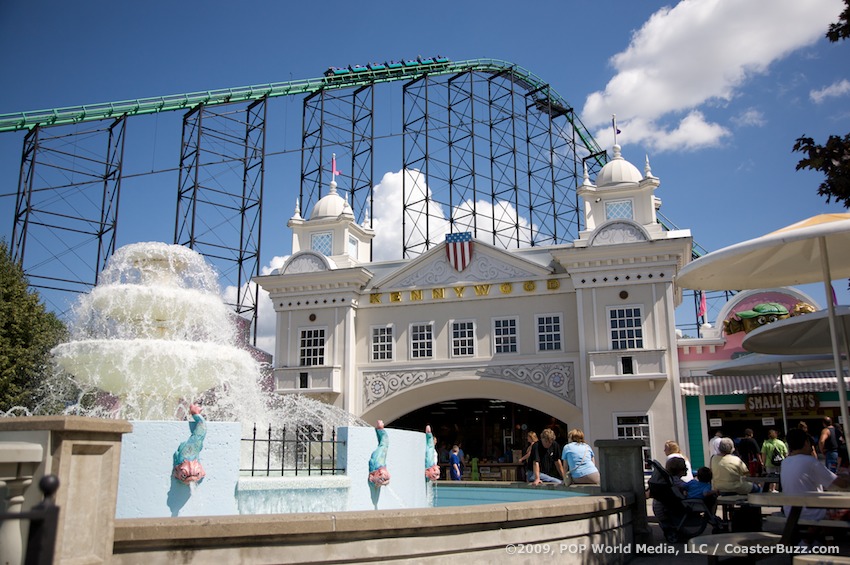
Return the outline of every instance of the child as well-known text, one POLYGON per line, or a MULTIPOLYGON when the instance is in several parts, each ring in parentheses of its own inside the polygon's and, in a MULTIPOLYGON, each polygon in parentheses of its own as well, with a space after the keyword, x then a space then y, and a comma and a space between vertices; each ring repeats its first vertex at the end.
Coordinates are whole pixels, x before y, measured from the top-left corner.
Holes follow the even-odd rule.
POLYGON ((707 467, 702 467, 697 470, 697 475, 695 479, 684 484, 686 493, 688 499, 697 499, 704 500, 709 497, 712 497, 718 494, 718 491, 712 489, 711 483, 713 476, 711 469, 707 467))

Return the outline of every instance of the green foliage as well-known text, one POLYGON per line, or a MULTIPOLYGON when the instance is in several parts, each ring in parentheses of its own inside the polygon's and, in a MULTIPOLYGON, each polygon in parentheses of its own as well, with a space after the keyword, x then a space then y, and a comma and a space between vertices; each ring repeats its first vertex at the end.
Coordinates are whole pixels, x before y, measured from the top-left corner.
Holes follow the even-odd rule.
POLYGON ((850 24, 848 24, 848 20, 850 20, 850 0, 845 0, 846 7, 839 17, 839 22, 831 24, 827 33, 826 36, 831 42, 836 42, 842 39, 847 39, 850 35, 850 24))
MULTIPOLYGON (((850 134, 843 137, 834 135, 830 136, 825 145, 817 145, 812 138, 802 136, 796 140, 793 151, 804 153, 808 156, 797 163, 796 170, 807 169, 823 172, 826 178, 818 189, 818 194, 826 197, 826 202, 830 203, 832 199, 843 204, 845 208, 850 208, 850 134)), ((844 0, 847 7, 839 16, 839 21, 830 25, 826 36, 832 43, 850 37, 850 0, 844 0)))
POLYGON ((813 139, 808 137, 799 137, 794 146, 794 151, 807 154, 807 158, 801 159, 795 168, 798 170, 805 168, 824 172, 826 179, 819 185, 818 194, 826 197, 827 204, 833 199, 837 202, 842 203, 845 208, 850 208, 850 133, 842 138, 834 135, 829 137, 826 144, 822 146, 815 144, 813 139))
POLYGON ((38 293, 29 289, 27 280, 20 266, 13 261, 7 243, 0 240, 0 413, 16 406, 32 407, 37 400, 38 391, 50 370, 49 351, 67 335, 66 327, 53 312, 48 312, 41 302, 38 293))

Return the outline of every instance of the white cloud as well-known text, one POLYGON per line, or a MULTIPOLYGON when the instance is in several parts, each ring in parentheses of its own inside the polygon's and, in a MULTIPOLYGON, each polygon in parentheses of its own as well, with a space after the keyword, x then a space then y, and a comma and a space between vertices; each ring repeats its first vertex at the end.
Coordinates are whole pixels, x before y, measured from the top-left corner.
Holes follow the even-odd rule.
MULTIPOLYGON (((376 235, 373 241, 373 260, 377 261, 401 259, 403 251, 403 213, 402 206, 404 178, 401 171, 386 173, 373 191, 373 225, 376 235)), ((433 200, 433 194, 425 182, 425 177, 418 170, 406 170, 407 191, 406 200, 409 205, 407 224, 409 233, 407 245, 413 246, 423 242, 425 238, 425 233, 416 231, 417 227, 410 227, 415 222, 420 226, 425 226, 418 216, 428 210, 431 217, 429 221, 429 229, 432 242, 441 242, 450 228, 442 207, 433 200)))
MULTIPOLYGON (((480 200, 473 205, 473 200, 466 200, 454 208, 455 232, 469 231, 478 234, 478 238, 503 248, 516 247, 517 226, 519 230, 519 240, 525 242, 531 239, 532 226, 526 218, 520 217, 517 210, 509 201, 499 201, 494 205, 488 201, 480 200), (499 234, 494 242, 490 237, 491 232, 499 234)), ((373 259, 377 261, 401 259, 402 255, 402 172, 386 173, 378 185, 374 187, 373 225, 376 235, 373 241, 373 259)), ((443 206, 434 201, 434 196, 421 173, 415 170, 407 170, 408 195, 407 200, 419 215, 427 208, 424 196, 428 195, 428 207, 430 211, 429 232, 432 245, 441 243, 449 231, 450 225, 443 206)), ((409 210, 407 219, 408 227, 408 246, 423 242, 426 234, 409 227, 415 219, 420 226, 425 223, 409 210)))
POLYGON ((763 126, 766 122, 763 112, 760 111, 754 108, 748 108, 743 112, 732 118, 733 123, 739 127, 756 126, 763 126))
POLYGON ((842 80, 826 87, 822 89, 810 92, 810 99, 817 104, 824 102, 828 98, 844 96, 850 93, 850 81, 843 79, 842 80))
POLYGON ((824 37, 828 25, 835 20, 843 5, 842 0, 683 0, 674 7, 658 10, 633 36, 626 50, 611 58, 616 73, 604 89, 588 96, 581 118, 588 128, 600 128, 593 136, 603 145, 612 141, 611 115, 617 113, 619 126, 628 142, 640 142, 660 150, 681 148, 692 149, 719 144, 731 132, 716 123, 709 123, 699 109, 707 104, 732 100, 752 75, 766 72, 772 63, 824 37), (681 139, 687 133, 698 135, 693 140, 681 139))

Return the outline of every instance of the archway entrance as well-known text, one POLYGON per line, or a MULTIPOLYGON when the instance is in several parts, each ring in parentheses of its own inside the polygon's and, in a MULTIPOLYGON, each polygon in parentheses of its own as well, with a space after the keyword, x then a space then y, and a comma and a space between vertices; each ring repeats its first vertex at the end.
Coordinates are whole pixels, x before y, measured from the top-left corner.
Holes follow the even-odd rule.
POLYGON ((395 428, 423 431, 426 425, 430 425, 435 436, 439 453, 441 445, 449 449, 454 444, 459 443, 465 454, 472 458, 478 458, 480 462, 512 462, 513 450, 525 449, 527 431, 534 431, 539 435, 544 428, 551 427, 555 433, 559 444, 563 446, 566 442, 567 424, 548 414, 532 408, 503 400, 478 398, 451 400, 432 404, 411 412, 387 424, 395 428))

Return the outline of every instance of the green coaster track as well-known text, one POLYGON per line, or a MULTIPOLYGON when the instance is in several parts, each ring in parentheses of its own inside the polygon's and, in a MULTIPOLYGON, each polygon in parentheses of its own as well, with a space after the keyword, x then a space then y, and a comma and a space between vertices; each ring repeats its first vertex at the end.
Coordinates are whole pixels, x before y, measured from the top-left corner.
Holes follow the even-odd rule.
MULTIPOLYGON (((67 125, 112 118, 192 109, 200 105, 211 106, 239 102, 248 102, 268 98, 313 93, 323 90, 340 89, 406 80, 425 74, 445 75, 471 71, 496 74, 507 73, 511 80, 527 90, 537 92, 541 100, 549 99, 553 106, 567 109, 572 107, 540 77, 516 64, 500 60, 487 58, 458 61, 451 61, 439 58, 399 62, 397 67, 391 67, 392 63, 336 69, 332 68, 322 77, 190 93, 31 111, 0 114, 0 132, 27 130, 37 127, 67 125)), ((571 111, 568 118, 584 146, 596 154, 603 151, 571 111)))

